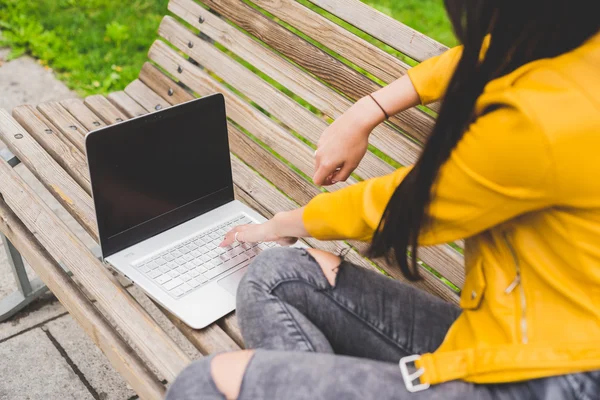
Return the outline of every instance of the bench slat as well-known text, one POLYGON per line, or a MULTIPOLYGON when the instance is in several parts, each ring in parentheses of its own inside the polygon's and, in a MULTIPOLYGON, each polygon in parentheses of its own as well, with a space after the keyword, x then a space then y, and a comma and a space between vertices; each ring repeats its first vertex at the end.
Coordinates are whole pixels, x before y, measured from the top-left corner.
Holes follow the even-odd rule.
MULTIPOLYGON (((187 356, 118 282, 115 278, 104 266, 49 208, 39 198, 7 163, 0 160, 0 185, 4 199, 29 230, 35 232, 39 241, 56 260, 60 260, 76 277, 81 284, 97 301, 101 308, 107 312, 141 352, 168 380, 172 380, 191 361, 187 356)), ((2 121, 10 117, 6 112, 2 112, 2 121)))
MULTIPOLYGON (((208 69, 214 71, 218 71, 218 75, 242 93, 292 129, 312 142, 317 143, 321 134, 328 126, 326 122, 293 100, 223 53, 207 42, 198 38, 171 17, 165 17, 159 29, 159 34, 164 37, 181 50, 208 69), (188 44, 192 44, 191 49, 188 44)), ((369 152, 363 159, 355 173, 364 178, 368 178, 389 173, 393 170, 391 166, 369 152)))
MULTIPOLYGON (((177 317, 161 306, 156 304, 163 312, 175 325, 192 344, 203 354, 207 354, 218 351, 226 351, 239 349, 239 347, 224 331, 217 326, 211 326, 202 330, 195 330, 182 323, 177 317)), ((146 95, 150 89, 140 82, 128 89, 137 98, 141 98, 146 95)), ((146 100, 145 102, 151 107, 157 102, 146 100)), ((134 101, 131 97, 129 100, 123 100, 127 103, 134 101)), ((153 93, 152 100, 157 95, 153 93)), ((165 100, 166 107, 170 106, 165 100)), ((121 97, 122 100, 124 95, 128 96, 124 93, 121 97)), ((144 109, 144 113, 148 112, 144 109)), ((155 111, 152 109, 149 111, 155 111)))
MULTIPOLYGON (((281 0, 274 2, 267 0, 254 0, 254 3, 306 34, 318 42, 326 46, 351 62, 386 83, 390 83, 405 74, 410 67, 409 65, 358 36, 294 0, 281 0)), ((439 112, 440 103, 432 103, 427 106, 435 111, 439 112)))
MULTIPOLYGON (((307 101, 328 116, 335 119, 349 109, 352 104, 349 100, 310 75, 224 21, 203 8, 192 0, 170 0, 169 5, 169 10, 216 41, 225 45, 232 51, 303 99, 307 101), (199 23, 201 17, 203 22, 199 23)), ((381 124, 373 132, 370 138, 370 143, 390 156, 396 161, 403 165, 409 165, 415 162, 420 152, 420 147, 396 130, 385 124, 381 124)), ((156 93, 163 93, 160 89, 156 93)))
POLYGON ((139 80, 137 78, 125 88, 125 93, 142 106, 146 111, 151 112, 158 111, 162 109, 167 108, 170 106, 168 102, 163 99, 151 90, 139 80))
POLYGON ((85 106, 83 101, 78 99, 67 99, 69 100, 64 100, 59 103, 61 105, 83 125, 88 131, 92 131, 99 128, 107 126, 94 112, 92 112, 89 108, 85 106))
POLYGON ((252 0, 255 4, 312 38, 376 77, 388 83, 405 74, 409 66, 400 60, 373 45, 294 0, 279 0, 274 2, 269 0, 252 0))
POLYGON ((167 77, 154 66, 147 61, 143 66, 139 76, 139 79, 145 84, 171 104, 177 104, 189 101, 195 98, 192 94, 188 93, 185 89, 171 79, 162 79, 167 77))
POLYGON ((86 132, 85 128, 73 117, 59 104, 55 102, 51 102, 47 103, 41 104, 36 108, 55 126, 56 126, 65 137, 83 154, 85 154, 84 132, 86 132))
POLYGON ((309 1, 345 21, 401 52, 418 61, 423 61, 429 58, 440 54, 447 50, 447 47, 427 36, 376 10, 370 6, 357 0, 309 0, 309 1))
MULTIPOLYGON (((150 49, 149 57, 172 75, 176 76, 195 92, 203 96, 215 93, 222 93, 226 99, 228 117, 234 120, 241 125, 269 147, 296 166, 299 170, 308 175, 312 174, 314 163, 313 150, 274 122, 261 112, 244 101, 228 89, 217 82, 205 72, 192 65, 180 56, 162 41, 156 41, 150 49), (178 66, 184 66, 182 73, 177 73, 178 66)), ((346 187, 347 183, 340 182, 332 187, 337 188, 346 187)), ((348 182, 356 182, 351 177, 348 182)))
POLYGON ((139 116, 146 114, 146 110, 123 91, 109 93, 107 97, 109 101, 128 117, 131 118, 139 116))
MULTIPOLYGON (((21 160, 36 177, 77 221, 81 223, 87 232, 97 239, 97 232, 94 213, 89 194, 84 191, 72 177, 67 174, 64 170, 44 149, 39 143, 4 110, 0 110, 0 137, 10 149, 21 160)), ((53 138, 50 134, 48 139, 53 138)))
MULTIPOLYGON (((202 2, 253 35, 259 38, 273 48, 299 65, 303 67, 351 98, 357 100, 377 90, 381 87, 365 76, 347 66, 340 61, 281 26, 274 21, 266 17, 240 0, 202 0, 202 2)), ((414 107, 390 118, 390 122, 397 125, 416 140, 424 141, 434 125, 433 118, 414 107)))
POLYGON ((109 125, 123 121, 128 118, 124 113, 123 113, 108 100, 104 96, 100 95, 93 95, 88 97, 84 100, 84 104, 91 110, 101 118, 108 125, 109 125))
MULTIPOLYGON (((288 141, 282 145, 276 140, 277 135, 282 136, 281 129, 275 125, 272 121, 240 99, 234 94, 214 80, 204 72, 188 63, 165 44, 161 42, 155 42, 149 53, 149 57, 168 72, 178 76, 184 84, 188 85, 194 92, 205 95, 221 91, 226 98, 228 114, 231 118, 284 157, 306 175, 310 175, 312 171, 312 151, 306 152, 307 148, 302 149, 298 142, 292 144, 288 141), (181 73, 176 72, 179 66, 185 66, 181 73), (304 158, 299 158, 300 152, 304 152, 304 158)), ((421 256, 426 263, 439 272, 456 285, 462 284, 460 272, 462 268, 462 258, 458 253, 456 258, 448 257, 446 252, 449 248, 438 254, 434 249, 427 249, 421 252, 421 256)), ((286 186, 289 182, 285 178, 277 181, 276 185, 286 186)), ((270 173, 265 169, 257 169, 264 174, 270 173)), ((445 286, 440 281, 440 285, 445 286)))
POLYGON ((11 210, 5 202, 0 197, 0 230, 5 234, 49 288, 95 344, 101 349, 113 366, 142 398, 159 400, 164 397, 165 388, 155 375, 151 372, 140 358, 103 316, 72 279, 41 245, 36 238, 23 224, 11 210))
POLYGON ((89 194, 91 193, 91 185, 86 161, 82 153, 65 138, 61 141, 62 134, 57 128, 48 121, 31 105, 24 105, 14 108, 12 112, 13 116, 31 135, 54 159, 60 166, 64 168, 79 185, 89 194))

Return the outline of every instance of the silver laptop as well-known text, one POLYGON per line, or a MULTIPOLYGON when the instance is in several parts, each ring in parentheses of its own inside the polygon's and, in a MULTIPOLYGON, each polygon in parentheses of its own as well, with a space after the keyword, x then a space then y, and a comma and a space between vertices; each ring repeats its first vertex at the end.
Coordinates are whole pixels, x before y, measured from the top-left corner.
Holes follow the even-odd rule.
POLYGON ((237 287, 249 264, 260 252, 275 244, 235 244, 227 248, 218 247, 226 232, 236 225, 263 222, 263 217, 234 198, 224 97, 216 94, 90 132, 86 138, 87 155, 103 260, 143 289, 147 294, 193 328, 203 328, 235 309, 235 295, 237 287))

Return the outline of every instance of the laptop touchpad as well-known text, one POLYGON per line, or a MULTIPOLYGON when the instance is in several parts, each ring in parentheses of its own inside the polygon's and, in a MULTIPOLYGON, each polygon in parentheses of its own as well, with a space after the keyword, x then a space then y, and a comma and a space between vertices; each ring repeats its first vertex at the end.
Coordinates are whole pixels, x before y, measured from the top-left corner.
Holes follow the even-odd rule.
POLYGON ((236 296, 237 289, 242 278, 246 272, 248 267, 245 267, 218 281, 218 284, 225 289, 234 296, 236 296))

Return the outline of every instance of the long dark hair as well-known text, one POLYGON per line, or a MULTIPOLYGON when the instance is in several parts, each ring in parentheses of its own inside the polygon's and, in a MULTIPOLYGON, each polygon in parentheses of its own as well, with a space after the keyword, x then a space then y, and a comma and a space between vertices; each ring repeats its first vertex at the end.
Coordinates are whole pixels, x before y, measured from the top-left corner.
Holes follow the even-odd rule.
POLYGON ((446 9, 458 38, 465 47, 449 85, 436 124, 425 145, 419 160, 395 191, 386 208, 369 250, 369 255, 375 257, 383 256, 398 263, 404 276, 410 280, 420 280, 420 274, 417 265, 419 233, 428 222, 428 208, 435 191, 435 183, 440 169, 447 160, 474 118, 473 112, 475 103, 488 82, 513 71, 524 64, 540 59, 554 57, 578 47, 600 29, 600 18, 596 12, 598 0, 445 0, 446 9), (489 47, 482 61, 480 55, 487 34, 490 38, 489 47))

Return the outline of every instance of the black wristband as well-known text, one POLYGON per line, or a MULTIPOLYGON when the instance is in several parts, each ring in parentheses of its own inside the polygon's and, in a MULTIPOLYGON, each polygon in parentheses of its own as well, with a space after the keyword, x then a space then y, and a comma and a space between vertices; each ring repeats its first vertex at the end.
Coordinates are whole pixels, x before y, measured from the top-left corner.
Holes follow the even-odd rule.
POLYGON ((383 107, 380 104, 371 94, 367 95, 374 101, 384 114, 386 118, 386 120, 389 120, 390 117, 383 107))

